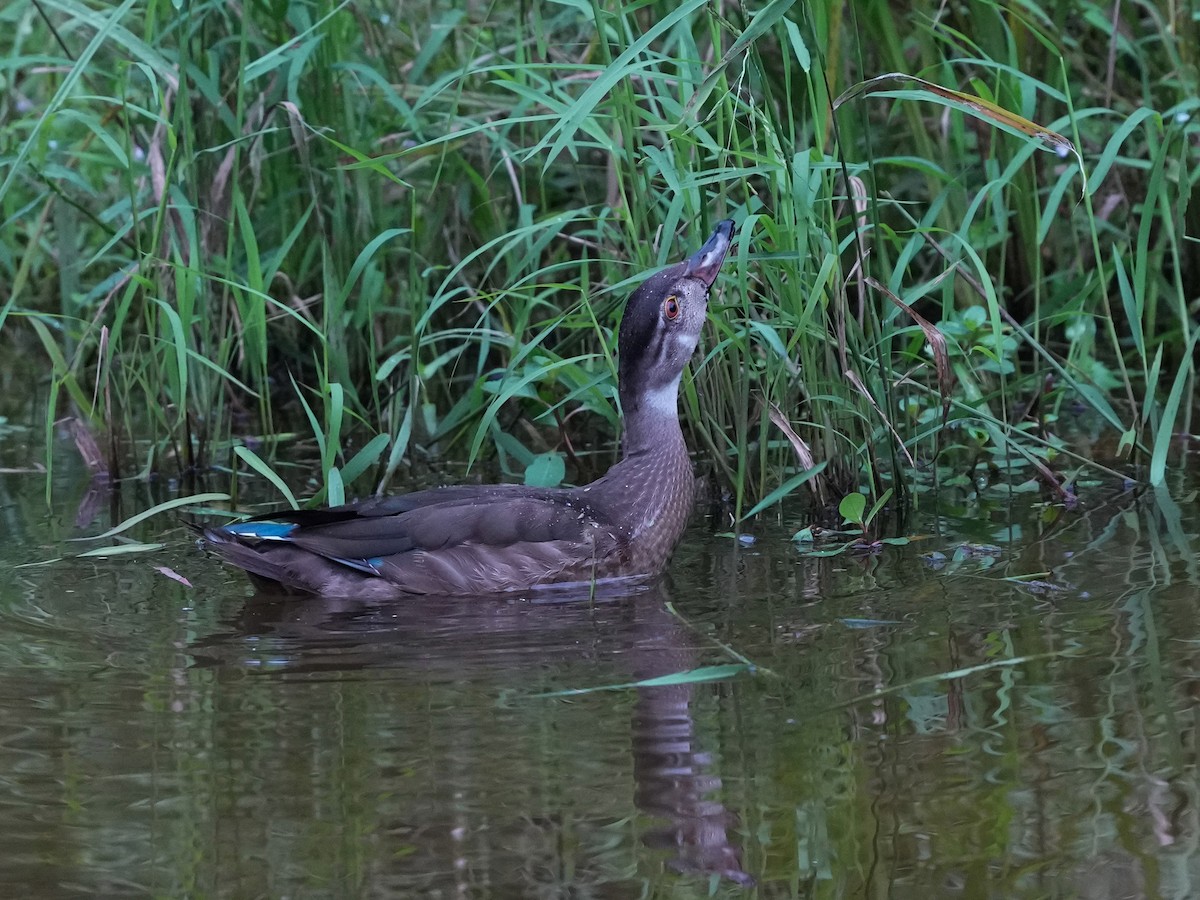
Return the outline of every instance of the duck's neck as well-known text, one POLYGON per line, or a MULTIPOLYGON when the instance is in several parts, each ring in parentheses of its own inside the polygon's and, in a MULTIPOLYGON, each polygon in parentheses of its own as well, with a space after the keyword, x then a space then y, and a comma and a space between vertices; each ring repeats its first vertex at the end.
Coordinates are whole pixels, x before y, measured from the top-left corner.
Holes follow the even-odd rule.
POLYGON ((656 390, 636 391, 621 385, 620 394, 624 423, 623 458, 627 459, 645 453, 673 452, 685 446, 678 416, 678 401, 679 377, 671 383, 656 390))
POLYGON ((640 553, 652 562, 659 556, 668 555, 679 539, 690 515, 694 488, 692 468, 677 413, 677 381, 658 391, 621 392, 624 422, 623 457, 604 477, 606 496, 617 500, 622 525, 636 560, 640 553))

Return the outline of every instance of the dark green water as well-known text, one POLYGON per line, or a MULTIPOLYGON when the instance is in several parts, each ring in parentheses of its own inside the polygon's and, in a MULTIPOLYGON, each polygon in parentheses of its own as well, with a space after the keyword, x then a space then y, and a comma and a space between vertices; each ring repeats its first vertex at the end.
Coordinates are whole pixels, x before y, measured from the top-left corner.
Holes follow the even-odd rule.
MULTIPOLYGON (((874 557, 803 558, 789 539, 795 523, 761 525, 747 548, 697 521, 662 588, 594 603, 463 602, 378 608, 255 600, 238 575, 205 558, 171 521, 152 523, 138 535, 169 542, 158 554, 11 567, 81 551, 63 539, 111 525, 107 498, 79 516, 82 482, 60 481, 56 512, 47 514, 39 475, 0 474, 5 570, 0 595, 0 897, 697 897, 1198 897, 1197 696, 1200 692, 1200 611, 1195 484, 1176 478, 1168 497, 1101 486, 1055 520, 1035 499, 1020 507, 970 505, 916 525, 928 538, 874 557), (538 697, 736 662, 725 644, 760 667, 711 682, 538 697), (996 545, 998 555, 952 561, 962 541, 996 545), (154 569, 165 565, 192 581, 190 589, 154 569), (939 570, 922 557, 936 550, 952 559, 939 570)), ((125 515, 158 501, 136 486, 122 496, 125 515)))

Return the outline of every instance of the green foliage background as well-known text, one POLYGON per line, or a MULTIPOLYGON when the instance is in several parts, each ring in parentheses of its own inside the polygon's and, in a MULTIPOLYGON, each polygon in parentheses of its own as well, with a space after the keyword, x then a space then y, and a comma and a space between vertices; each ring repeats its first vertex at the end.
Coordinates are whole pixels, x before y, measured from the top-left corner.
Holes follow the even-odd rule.
POLYGON ((904 497, 938 484, 974 484, 981 467, 1015 483, 1056 484, 1096 458, 1130 454, 1161 482, 1172 434, 1191 429, 1200 262, 1196 184, 1199 26, 1195 4, 784 2, 548 2, 458 4, 255 0, 244 3, 15 1, 0 13, 0 348, 39 359, 40 383, 29 385, 26 367, 0 367, 8 395, 37 399, 50 449, 59 417, 72 414, 91 427, 111 470, 196 472, 227 464, 276 476, 270 464, 280 443, 313 442, 323 465, 318 500, 383 487, 407 460, 491 458, 514 474, 562 471, 546 459, 571 455, 570 478, 603 469, 615 452, 614 329, 623 299, 642 273, 695 247, 719 217, 736 218, 740 242, 682 396, 693 444, 743 514, 761 497, 777 498, 811 461, 830 463, 817 487, 826 503, 859 486, 904 497), (860 95, 833 110, 833 99, 866 80, 894 71, 975 96, 1074 141, 1084 164, 914 82, 860 95), (942 351, 893 295, 945 337, 942 351))

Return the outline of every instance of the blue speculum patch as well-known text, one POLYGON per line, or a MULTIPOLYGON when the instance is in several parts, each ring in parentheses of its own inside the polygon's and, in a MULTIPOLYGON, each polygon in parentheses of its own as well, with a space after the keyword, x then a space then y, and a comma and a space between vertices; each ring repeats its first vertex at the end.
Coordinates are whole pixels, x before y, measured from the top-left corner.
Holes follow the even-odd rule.
POLYGON ((281 539, 290 535, 296 528, 296 524, 265 522, 253 522, 226 526, 225 530, 236 535, 248 537, 256 537, 262 539, 281 539))

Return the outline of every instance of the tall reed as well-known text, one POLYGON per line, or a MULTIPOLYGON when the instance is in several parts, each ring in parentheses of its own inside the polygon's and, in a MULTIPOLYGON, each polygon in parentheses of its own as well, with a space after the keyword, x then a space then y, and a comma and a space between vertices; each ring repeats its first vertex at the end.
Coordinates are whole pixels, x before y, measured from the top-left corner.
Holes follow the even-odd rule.
POLYGON ((1040 6, 887 4, 582 3, 368 5, 307 0, 253 4, 20 0, 3 10, 0 343, 46 358, 44 429, 70 413, 91 424, 116 471, 189 473, 223 465, 271 476, 283 491, 314 492, 276 466, 278 448, 307 440, 321 461, 319 500, 384 487, 409 459, 483 459, 536 481, 582 476, 611 458, 616 426, 614 331, 622 300, 644 270, 677 258, 724 215, 739 221, 735 264, 723 279, 703 351, 685 379, 682 405, 697 449, 741 516, 811 462, 829 462, 815 488, 826 504, 853 489, 911 499, 935 487, 1036 485, 1061 495, 1091 461, 1072 437, 1109 438, 1102 462, 1131 455, 1161 481, 1173 435, 1191 430, 1200 256, 1196 205, 1196 22, 1185 5, 1104 7, 1078 0, 1040 6), (893 71, 968 95, 959 99, 913 80, 867 91, 862 83, 893 71), (1074 141, 1082 163, 1046 150, 1051 131, 1074 141))

